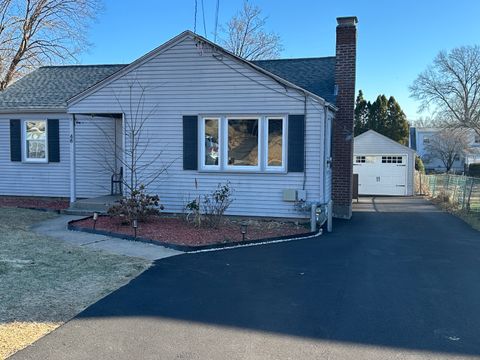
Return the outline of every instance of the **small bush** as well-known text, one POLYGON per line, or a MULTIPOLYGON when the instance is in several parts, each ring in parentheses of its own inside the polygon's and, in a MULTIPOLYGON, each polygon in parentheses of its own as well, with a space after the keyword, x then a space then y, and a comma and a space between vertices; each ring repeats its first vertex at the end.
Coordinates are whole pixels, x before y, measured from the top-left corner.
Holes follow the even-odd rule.
POLYGON ((474 164, 470 164, 469 167, 468 172, 469 170, 469 176, 476 177, 480 177, 480 163, 476 163, 474 164))
POLYGON ((128 197, 122 198, 119 202, 108 209, 107 215, 123 217, 125 221, 131 224, 135 220, 142 222, 147 220, 149 216, 158 215, 163 208, 163 205, 160 205, 160 200, 158 195, 151 195, 147 194, 143 185, 141 184, 139 188, 131 191, 128 197))
POLYGON ((225 184, 218 184, 217 189, 210 194, 205 195, 203 201, 203 207, 205 218, 206 225, 216 228, 220 225, 223 219, 224 214, 233 201, 232 197, 233 193, 233 190, 230 185, 230 181, 225 184))
POLYGON ((196 225, 194 226, 200 227, 202 222, 202 215, 200 209, 200 202, 199 198, 197 198, 185 204, 186 215, 186 219, 187 221, 191 221, 196 225))
POLYGON ((415 157, 415 170, 419 171, 421 174, 425 174, 425 169, 424 164, 421 158, 417 155, 415 157))
POLYGON ((217 228, 221 225, 225 213, 233 201, 232 197, 234 192, 229 181, 225 184, 218 184, 217 188, 211 193, 203 195, 203 197, 198 197, 186 204, 185 209, 187 213, 186 220, 192 222, 197 226, 204 225, 208 227, 217 228))

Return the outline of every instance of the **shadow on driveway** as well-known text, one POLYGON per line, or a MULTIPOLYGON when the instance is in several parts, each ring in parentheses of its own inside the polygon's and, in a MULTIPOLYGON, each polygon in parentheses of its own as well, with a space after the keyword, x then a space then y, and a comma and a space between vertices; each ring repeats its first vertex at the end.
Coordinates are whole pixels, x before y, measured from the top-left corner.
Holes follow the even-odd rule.
POLYGON ((480 281, 480 235, 460 220, 437 209, 424 200, 413 198, 362 198, 351 221, 335 221, 333 233, 313 239, 211 252, 182 255, 157 261, 154 266, 129 284, 91 306, 75 319, 14 357, 19 359, 128 358, 193 359, 275 359, 282 358, 311 359, 326 358, 337 359, 428 358, 468 358, 480 356, 480 281))

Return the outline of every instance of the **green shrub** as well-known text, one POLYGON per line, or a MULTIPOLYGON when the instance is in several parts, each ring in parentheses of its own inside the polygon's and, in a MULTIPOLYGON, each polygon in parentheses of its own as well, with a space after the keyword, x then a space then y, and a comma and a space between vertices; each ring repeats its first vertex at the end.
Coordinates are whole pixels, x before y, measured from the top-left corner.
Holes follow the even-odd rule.
POLYGON ((419 171, 421 174, 425 174, 425 169, 424 164, 421 158, 417 155, 416 154, 415 161, 415 170, 419 171))
POLYGON ((206 194, 201 197, 199 196, 186 204, 185 208, 187 221, 193 222, 197 226, 205 225, 207 227, 214 228, 218 228, 221 224, 223 220, 224 214, 233 201, 232 197, 234 192, 229 181, 225 184, 219 183, 216 189, 212 193, 206 194))
POLYGON ((147 194, 143 185, 140 185, 138 189, 132 190, 128 196, 121 199, 120 201, 109 208, 107 213, 111 216, 116 216, 124 218, 126 223, 132 224, 133 220, 136 220, 141 222, 147 220, 149 216, 158 215, 164 206, 159 204, 160 200, 158 195, 151 195, 147 194))
POLYGON ((475 163, 477 164, 470 164, 469 166, 468 173, 469 171, 469 176, 478 177, 480 177, 480 163, 475 163))

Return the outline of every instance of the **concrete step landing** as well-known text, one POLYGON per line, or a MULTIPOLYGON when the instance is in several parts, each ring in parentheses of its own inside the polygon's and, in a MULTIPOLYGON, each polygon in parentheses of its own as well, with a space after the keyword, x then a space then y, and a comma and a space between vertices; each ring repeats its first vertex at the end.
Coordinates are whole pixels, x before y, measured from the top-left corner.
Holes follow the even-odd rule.
POLYGON ((110 207, 121 199, 123 197, 120 195, 108 195, 94 198, 80 199, 71 204, 69 208, 63 211, 64 214, 83 216, 89 216, 96 212, 101 214, 105 214, 110 207))

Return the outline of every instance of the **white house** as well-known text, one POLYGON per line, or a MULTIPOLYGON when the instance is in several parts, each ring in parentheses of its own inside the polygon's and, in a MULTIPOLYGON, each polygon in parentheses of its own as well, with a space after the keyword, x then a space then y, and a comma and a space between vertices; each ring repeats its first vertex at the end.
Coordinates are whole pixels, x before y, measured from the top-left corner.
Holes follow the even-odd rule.
MULTIPOLYGON (((128 65, 56 66, 42 67, 13 84, 0 95, 0 195, 67 197, 74 203, 81 198, 92 198, 117 193, 122 190, 112 185, 112 179, 132 176, 125 165, 134 140, 142 177, 151 180, 147 192, 158 194, 167 212, 183 212, 185 203, 198 194, 211 191, 220 183, 230 182, 235 191, 235 198, 229 214, 254 216, 299 217, 292 200, 300 200, 325 206, 332 201, 332 163, 335 168, 335 154, 331 154, 331 133, 344 130, 353 124, 353 113, 338 130, 332 129, 332 120, 341 109, 334 105, 344 96, 343 103, 353 107, 354 98, 344 95, 343 83, 337 81, 338 96, 334 95, 336 70, 341 68, 342 76, 354 79, 355 66, 337 66, 355 59, 355 44, 348 44, 350 51, 337 51, 337 57, 274 60, 253 62, 239 58, 197 34, 186 31, 128 65), (130 128, 141 123, 138 139, 132 140, 130 128), (159 169, 168 169, 161 176, 155 177, 159 169)), ((356 33, 356 18, 340 18, 337 32, 356 33)), ((352 187, 348 179, 336 188, 341 192, 352 187)), ((351 211, 350 204, 343 204, 339 201, 336 208, 351 211)), ((351 170, 351 164, 342 164, 339 159, 338 165, 351 170)), ((354 85, 346 94, 354 93, 354 85)))
POLYGON ((383 195, 406 196, 414 195, 415 151, 395 141, 372 130, 370 130, 355 137, 354 142, 353 173, 358 175, 358 190, 360 195, 383 195))
MULTIPOLYGON (((430 153, 428 146, 433 137, 441 130, 440 128, 430 127, 410 127, 410 148, 414 149, 421 158, 424 164, 426 171, 431 172, 443 172, 446 170, 444 164, 441 160, 430 153)), ((472 163, 480 163, 480 136, 472 130, 468 131, 469 143, 470 143, 469 147, 464 154, 460 154, 456 157, 451 170, 455 172, 463 172, 472 163)))

